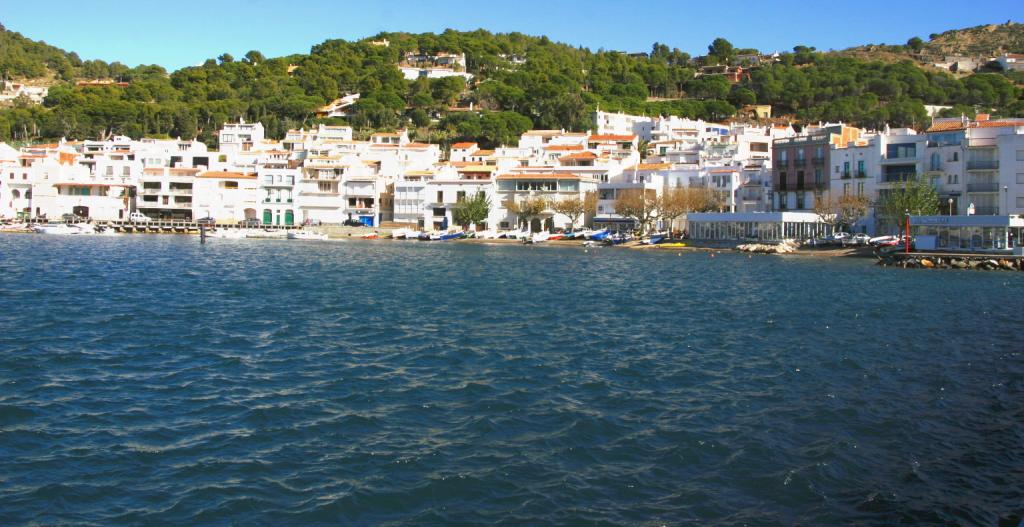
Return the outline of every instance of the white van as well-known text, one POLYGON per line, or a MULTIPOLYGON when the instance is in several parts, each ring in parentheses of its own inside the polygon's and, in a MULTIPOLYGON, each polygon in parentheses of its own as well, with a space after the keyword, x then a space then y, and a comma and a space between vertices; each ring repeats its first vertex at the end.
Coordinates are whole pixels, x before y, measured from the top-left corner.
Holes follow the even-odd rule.
POLYGON ((132 212, 129 216, 129 222, 149 222, 152 220, 143 213, 135 211, 137 212, 132 212))

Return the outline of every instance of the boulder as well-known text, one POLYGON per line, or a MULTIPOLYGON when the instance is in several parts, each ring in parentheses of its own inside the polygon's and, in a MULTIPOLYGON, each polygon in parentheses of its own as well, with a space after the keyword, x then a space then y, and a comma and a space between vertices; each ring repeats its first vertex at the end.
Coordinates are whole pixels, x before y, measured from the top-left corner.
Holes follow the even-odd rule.
POLYGON ((922 267, 927 268, 933 268, 935 267, 935 263, 928 259, 922 259, 920 263, 922 267))

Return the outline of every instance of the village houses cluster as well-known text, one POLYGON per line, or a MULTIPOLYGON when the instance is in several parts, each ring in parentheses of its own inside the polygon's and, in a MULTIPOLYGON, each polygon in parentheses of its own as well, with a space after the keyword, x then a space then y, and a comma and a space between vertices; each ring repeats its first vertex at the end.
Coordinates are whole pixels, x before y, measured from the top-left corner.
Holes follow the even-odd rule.
MULTIPOLYGON (((616 199, 626 190, 660 194, 679 187, 701 187, 720 195, 717 214, 690 215, 690 224, 755 224, 766 220, 793 225, 820 223, 813 211, 815 203, 842 195, 857 194, 874 203, 912 174, 923 175, 937 188, 944 213, 954 216, 1012 215, 1024 212, 1024 120, 936 119, 923 134, 910 129, 863 130, 838 123, 803 126, 798 133, 791 125, 707 122, 675 117, 647 117, 597 111, 589 134, 550 129, 526 131, 516 144, 487 150, 472 142, 455 143, 446 151, 439 145, 411 141, 406 130, 374 134, 364 141, 354 139, 351 127, 322 125, 310 130, 290 130, 282 140, 267 139, 260 123, 232 122, 221 129, 216 152, 196 140, 110 138, 106 140, 68 141, 15 148, 0 144, 0 217, 58 219, 69 213, 99 221, 128 220, 135 211, 155 220, 193 220, 210 217, 221 223, 250 220, 265 225, 337 224, 353 220, 368 226, 390 225, 438 231, 454 226, 453 210, 467 197, 484 192, 491 204, 486 228, 515 230, 518 218, 510 206, 537 195, 548 202, 597 195, 595 211, 575 221, 549 208, 530 220, 532 230, 578 227, 581 223, 620 230, 632 228, 634 221, 615 212, 616 199)), ((872 207, 852 230, 873 234, 886 229, 872 207)), ((700 229, 704 238, 724 237, 736 230, 700 229)))

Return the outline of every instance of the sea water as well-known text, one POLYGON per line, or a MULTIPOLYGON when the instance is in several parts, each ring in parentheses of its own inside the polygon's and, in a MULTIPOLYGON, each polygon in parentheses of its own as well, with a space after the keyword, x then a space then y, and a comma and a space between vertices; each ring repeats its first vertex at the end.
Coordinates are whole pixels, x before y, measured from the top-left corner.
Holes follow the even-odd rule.
POLYGON ((1024 497, 1024 273, 881 269, 868 260, 570 248, 410 242, 211 240, 180 236, 65 237, 0 235, 0 524, 472 525, 659 524, 992 524, 1020 513, 1024 497))

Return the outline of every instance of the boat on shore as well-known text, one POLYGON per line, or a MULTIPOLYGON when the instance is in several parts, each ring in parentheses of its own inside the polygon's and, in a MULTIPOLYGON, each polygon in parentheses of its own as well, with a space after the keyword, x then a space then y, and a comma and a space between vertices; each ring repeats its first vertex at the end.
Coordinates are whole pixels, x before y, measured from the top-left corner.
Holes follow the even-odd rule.
POLYGON ((292 232, 287 232, 287 239, 304 240, 327 240, 329 236, 325 233, 320 233, 308 231, 296 231, 292 232))
POLYGON ((587 239, 594 241, 603 241, 611 235, 610 231, 607 229, 603 229, 591 232, 587 239))
POLYGON ((450 240, 459 239, 465 237, 465 232, 460 231, 453 232, 443 233, 436 235, 436 239, 433 235, 430 240, 442 241, 446 241, 450 240))
POLYGON ((406 228, 401 228, 393 231, 392 234, 392 238, 398 240, 409 240, 418 239, 421 233, 415 230, 406 228))

